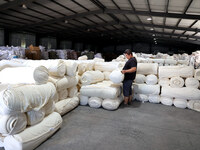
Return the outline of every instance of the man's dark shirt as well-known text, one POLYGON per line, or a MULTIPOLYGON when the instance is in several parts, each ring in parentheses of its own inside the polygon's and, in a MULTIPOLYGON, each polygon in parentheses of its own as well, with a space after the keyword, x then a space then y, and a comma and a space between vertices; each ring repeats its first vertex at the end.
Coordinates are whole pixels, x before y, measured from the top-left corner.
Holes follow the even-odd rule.
MULTIPOLYGON (((133 57, 129 59, 126 63, 123 69, 123 70, 127 70, 133 68, 131 67, 136 67, 137 69, 137 61, 135 57, 133 57)), ((135 72, 129 73, 125 73, 124 76, 124 80, 134 80, 136 75, 136 70, 135 72)))

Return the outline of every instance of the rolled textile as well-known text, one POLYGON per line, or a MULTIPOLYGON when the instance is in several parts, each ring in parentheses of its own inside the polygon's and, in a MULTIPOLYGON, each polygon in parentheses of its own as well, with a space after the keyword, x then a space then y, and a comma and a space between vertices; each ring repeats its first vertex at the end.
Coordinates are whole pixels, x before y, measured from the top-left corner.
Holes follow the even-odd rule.
POLYGON ((26 128, 27 124, 27 119, 25 114, 23 113, 15 113, 17 114, 4 115, 0 115, 0 133, 4 135, 9 135, 7 134, 12 135, 18 133, 22 131, 26 128))
POLYGON ((49 100, 47 104, 42 108, 44 110, 45 114, 45 116, 46 116, 52 113, 53 111, 54 113, 55 107, 55 101, 53 100, 49 100))
POLYGON ((187 100, 185 99, 181 99, 175 98, 173 101, 174 106, 178 108, 183 108, 184 110, 187 106, 187 100))
POLYGON ((80 105, 87 105, 88 103, 89 97, 88 96, 80 95, 80 105))
POLYGON ((135 94, 135 99, 142 102, 148 102, 148 95, 142 94, 135 94))
POLYGON ((196 69, 194 75, 195 78, 199 80, 200 80, 200 69, 196 69))
POLYGON ((78 69, 78 63, 74 61, 70 60, 72 61, 67 60, 66 62, 65 60, 66 68, 66 75, 71 76, 76 76, 76 73, 78 69))
POLYGON ((59 98, 59 100, 62 100, 67 98, 68 96, 68 90, 66 89, 64 89, 58 92, 59 98))
POLYGON ((187 104, 187 107, 190 109, 200 112, 200 100, 189 100, 187 104))
POLYGON ((140 94, 150 94, 159 95, 160 91, 160 85, 156 84, 158 85, 154 85, 140 84, 135 84, 134 82, 133 86, 134 92, 140 94))
POLYGON ((170 81, 169 78, 160 78, 158 84, 161 86, 169 86, 170 85, 170 81))
POLYGON ((114 72, 113 70, 109 76, 109 78, 113 83, 117 84, 121 83, 124 79, 124 74, 122 74, 120 70, 114 70, 114 72))
POLYGON ((0 148, 3 147, 4 147, 4 141, 3 143, 5 136, 3 136, 0 132, 0 148))
POLYGON ((199 82, 196 78, 187 78, 185 81, 185 83, 186 87, 199 88, 200 83, 199 82))
POLYGON ((92 59, 96 62, 105 62, 105 60, 104 59, 95 57, 95 58, 92 59))
POLYGON ((69 97, 71 98, 77 96, 78 91, 77 86, 74 86, 68 89, 69 97))
POLYGON ((121 96, 115 99, 104 99, 102 103, 102 107, 105 109, 110 110, 116 110, 122 102, 123 100, 123 99, 121 96))
POLYGON ((76 107, 77 107, 79 103, 79 99, 78 97, 74 97, 72 98, 68 98, 60 101, 55 104, 56 109, 54 110, 57 112, 61 115, 63 115, 70 111, 76 107))
POLYGON ((11 60, 1 60, 0 63, 0 71, 6 68, 13 67, 23 67, 23 64, 20 62, 15 62, 11 60))
POLYGON ((78 74, 81 75, 85 72, 87 71, 87 64, 85 63, 79 63, 78 66, 78 74))
POLYGON ((147 75, 152 74, 157 75, 158 71, 158 64, 156 63, 138 63, 137 66, 137 73, 140 74, 147 75))
POLYGON ((157 76, 156 76, 152 74, 151 75, 147 75, 146 78, 146 83, 149 85, 153 85, 157 84, 158 81, 157 76))
POLYGON ((94 66, 95 71, 96 70, 103 71, 113 72, 111 71, 118 69, 120 67, 120 63, 118 62, 96 62, 94 66))
POLYGON ((194 68, 191 66, 160 66, 159 69, 159 78, 164 78, 179 77, 177 76, 185 78, 189 77, 193 77, 194 73, 194 68))
POLYGON ((148 97, 148 101, 151 103, 160 103, 161 99, 160 101, 160 95, 156 95, 150 94, 148 97))
POLYGON ((162 87, 161 94, 161 96, 171 97, 183 99, 193 99, 191 100, 199 99, 200 97, 200 90, 194 88, 186 87, 178 88, 174 88, 167 86, 166 87, 162 87))
POLYGON ((183 78, 179 77, 172 77, 170 80, 170 87, 176 88, 180 88, 184 86, 184 82, 183 78))
POLYGON ((182 64, 188 66, 189 64, 189 60, 178 60, 178 64, 182 64))
POLYGON ((83 55, 83 56, 78 57, 78 60, 87 60, 88 59, 87 55, 83 55))
POLYGON ((172 106, 173 102, 173 99, 168 97, 164 97, 162 96, 160 100, 161 100, 161 102, 163 105, 172 106))
POLYGON ((134 81, 136 82, 134 83, 141 84, 145 83, 146 79, 145 75, 140 74, 136 74, 136 77, 134 81))
POLYGON ((177 63, 177 61, 173 59, 165 59, 165 64, 176 65, 177 63))
POLYGON ((153 63, 164 64, 165 59, 152 59, 153 63))
POLYGON ((7 150, 32 150, 34 149, 49 137, 54 133, 60 128, 62 124, 62 120, 61 116, 57 112, 53 112, 53 113, 44 118, 42 122, 33 126, 31 126, 27 128, 22 132, 21 132, 18 134, 7 136, 4 140, 4 148, 7 150))
POLYGON ((48 81, 49 76, 48 69, 47 68, 43 66, 38 66, 40 67, 36 67, 33 73, 33 77, 37 85, 38 84, 46 84, 48 81))
POLYGON ((41 109, 37 111, 32 110, 27 112, 26 115, 27 113, 27 124, 30 125, 34 125, 40 122, 44 119, 45 115, 45 113, 44 109, 41 109))
POLYGON ((99 82, 104 80, 104 74, 100 71, 87 71, 83 73, 80 80, 82 81, 80 82, 84 85, 89 85, 90 84, 99 82))
POLYGON ((56 91, 55 87, 52 83, 48 82, 47 84, 37 85, 25 85, 21 86, 13 87, 9 89, 3 90, 5 91, 0 92, 0 97, 2 97, 4 99, 0 101, 0 109, 1 113, 6 114, 17 111, 18 112, 25 112, 29 111, 33 109, 36 110, 40 110, 51 98, 52 100, 56 93, 56 91))
POLYGON ((103 72, 104 76, 104 80, 110 80, 109 77, 109 76, 111 73, 112 72, 105 71, 103 72))
POLYGON ((103 100, 103 99, 96 97, 90 97, 88 101, 89 106, 93 108, 100 108, 102 104, 103 100))

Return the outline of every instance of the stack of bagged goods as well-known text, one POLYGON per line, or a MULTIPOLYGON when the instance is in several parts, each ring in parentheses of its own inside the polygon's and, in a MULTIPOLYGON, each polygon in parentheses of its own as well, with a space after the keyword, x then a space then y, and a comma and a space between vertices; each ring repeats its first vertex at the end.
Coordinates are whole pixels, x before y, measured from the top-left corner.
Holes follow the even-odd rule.
POLYGON ((11 47, 0 46, 0 60, 4 60, 3 59, 9 60, 13 58, 25 58, 25 48, 19 47, 15 47, 11 46, 11 47))
POLYGON ((200 69, 200 50, 194 52, 193 51, 191 60, 192 62, 192 66, 193 64, 196 69, 200 69))

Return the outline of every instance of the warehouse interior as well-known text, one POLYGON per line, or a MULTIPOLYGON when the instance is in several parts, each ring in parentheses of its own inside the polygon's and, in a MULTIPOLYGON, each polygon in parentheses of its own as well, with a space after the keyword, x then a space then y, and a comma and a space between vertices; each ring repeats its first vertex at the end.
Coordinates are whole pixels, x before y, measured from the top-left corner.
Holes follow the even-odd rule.
POLYGON ((200 0, 0 0, 0 125, 0 150, 26 150, 80 149, 103 149, 108 150, 112 149, 139 150, 153 149, 166 150, 178 149, 185 150, 197 150, 200 146, 200 121, 199 117, 200 107, 200 0), (130 49, 137 61, 137 75, 132 85, 133 101, 130 106, 123 106, 123 84, 124 76, 121 71, 128 60, 124 54, 125 49, 130 49))

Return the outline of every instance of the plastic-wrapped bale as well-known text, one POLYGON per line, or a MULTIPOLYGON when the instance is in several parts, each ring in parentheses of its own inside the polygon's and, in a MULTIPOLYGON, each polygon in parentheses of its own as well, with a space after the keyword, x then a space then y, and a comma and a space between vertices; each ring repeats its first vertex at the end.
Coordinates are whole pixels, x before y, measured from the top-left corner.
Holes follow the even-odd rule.
POLYGON ((158 64, 156 63, 138 63, 137 66, 137 73, 140 74, 147 75, 152 74, 157 75, 158 71, 158 64))
POLYGON ((88 101, 89 106, 93 108, 100 108, 102 104, 103 100, 103 99, 96 97, 90 97, 88 101))
POLYGON ((58 92, 59 98, 59 100, 62 100, 67 98, 68 96, 68 91, 69 90, 66 89, 62 90, 58 92))
POLYGON ((66 75, 71 76, 76 76, 76 73, 78 69, 78 63, 74 61, 65 60, 67 61, 65 61, 66 67, 66 75))
POLYGON ((111 73, 112 72, 105 71, 103 72, 104 76, 104 80, 109 80, 109 76, 111 73))
POLYGON ((27 112, 27 119, 28 125, 34 125, 40 122, 44 119, 45 115, 45 113, 44 109, 41 109, 37 111, 33 110, 27 112))
POLYGON ((199 88, 200 83, 199 82, 196 78, 187 78, 185 81, 185 83, 186 87, 199 88))
POLYGON ((177 77, 181 77, 185 78, 189 77, 193 77, 194 73, 194 68, 191 66, 160 66, 159 69, 159 78, 166 78, 177 77))
POLYGON ((133 85, 134 93, 145 94, 150 94, 159 95, 160 91, 160 85, 156 84, 158 85, 154 85, 140 84, 136 84, 134 83, 133 85))
POLYGON ((187 107, 190 109, 200 112, 200 100, 189 100, 187 104, 187 107))
POLYGON ((194 75, 195 78, 199 80, 200 80, 200 69, 196 69, 194 75))
POLYGON ((153 85, 157 84, 158 81, 157 76, 150 74, 152 75, 147 75, 146 78, 146 83, 149 85, 153 85))
POLYGON ((104 74, 100 71, 86 71, 86 72, 82 74, 81 79, 80 79, 82 84, 85 85, 89 85, 90 84, 99 82, 104 80, 104 74))
POLYGON ((23 113, 15 113, 17 114, 1 115, 0 116, 0 133, 4 135, 11 135, 16 134, 22 131, 26 128, 27 124, 27 119, 25 114, 23 113))
POLYGON ((160 101, 160 95, 156 95, 150 94, 148 97, 148 101, 151 103, 160 103, 161 99, 160 101))
POLYGON ((61 116, 57 112, 53 112, 53 113, 44 118, 44 120, 38 124, 31 126, 27 128, 22 132, 21 132, 18 134, 7 136, 4 140, 4 148, 7 150, 14 150, 12 149, 19 150, 32 150, 34 149, 43 142, 60 128, 62 124, 62 120, 61 116))
POLYGON ((169 87, 165 86, 167 87, 162 87, 161 94, 161 96, 172 97, 183 99, 189 99, 187 100, 192 99, 190 100, 200 99, 200 90, 193 88, 185 87, 179 88, 175 88, 169 87))
POLYGON ((49 76, 48 71, 44 66, 40 66, 35 68, 29 67, 25 67, 7 68, 3 69, 0 73, 0 81, 1 83, 14 84, 35 84, 33 83, 40 84, 46 84, 48 80, 49 76))
POLYGON ((170 85, 170 81, 169 78, 160 78, 158 84, 161 86, 169 86, 170 85))
POLYGON ((74 86, 68 89, 69 97, 71 98, 77 96, 78 91, 77 86, 74 86))
POLYGON ((184 110, 187 106, 187 100, 183 99, 181 99, 175 98, 173 101, 174 106, 178 108, 183 108, 184 110))
POLYGON ((0 92, 0 97, 1 97, 5 100, 1 101, 0 102, 0 110, 1 114, 8 114, 12 112, 25 112, 29 111, 33 109, 37 111, 38 110, 39 110, 51 99, 53 99, 56 93, 56 91, 55 87, 52 83, 48 82, 47 84, 37 85, 28 85, 20 86, 9 88, 5 90, 0 92))
POLYGON ((104 99, 102 103, 102 107, 105 109, 110 110, 116 110, 122 102, 123 101, 123 97, 117 97, 119 98, 111 99, 104 99))
POLYGON ((122 74, 120 70, 116 70, 112 71, 113 72, 109 75, 109 79, 114 83, 117 84, 121 83, 124 79, 124 74, 122 74))
POLYGON ((148 95, 142 94, 135 94, 135 99, 142 102, 148 102, 148 95))
POLYGON ((170 87, 176 88, 180 88, 184 86, 184 82, 183 78, 179 77, 172 77, 170 80, 170 87))
POLYGON ((88 103, 89 97, 88 96, 80 95, 80 105, 87 105, 88 103))
POLYGON ((54 110, 57 112, 61 115, 63 115, 70 111, 76 107, 77 107, 79 103, 79 99, 78 97, 74 97, 72 98, 68 98, 60 101, 55 104, 56 109, 54 110))
POLYGON ((118 62, 96 62, 94 66, 95 71, 96 70, 103 71, 113 72, 112 71, 120 68, 120 63, 118 62))
POLYGON ((160 100, 161 100, 161 102, 163 105, 172 106, 173 102, 173 99, 169 97, 164 97, 162 96, 160 100))
POLYGON ((165 64, 174 65, 178 64, 177 63, 177 61, 173 59, 165 59, 165 64))
POLYGON ((136 82, 134 83, 141 84, 145 83, 146 79, 145 75, 140 74, 136 74, 136 77, 134 81, 136 82))
POLYGON ((114 99, 118 97, 121 93, 121 90, 119 85, 115 85, 110 83, 97 83, 99 84, 95 84, 84 86, 82 86, 80 90, 81 95, 92 97, 97 97, 105 99, 106 98, 114 99))

